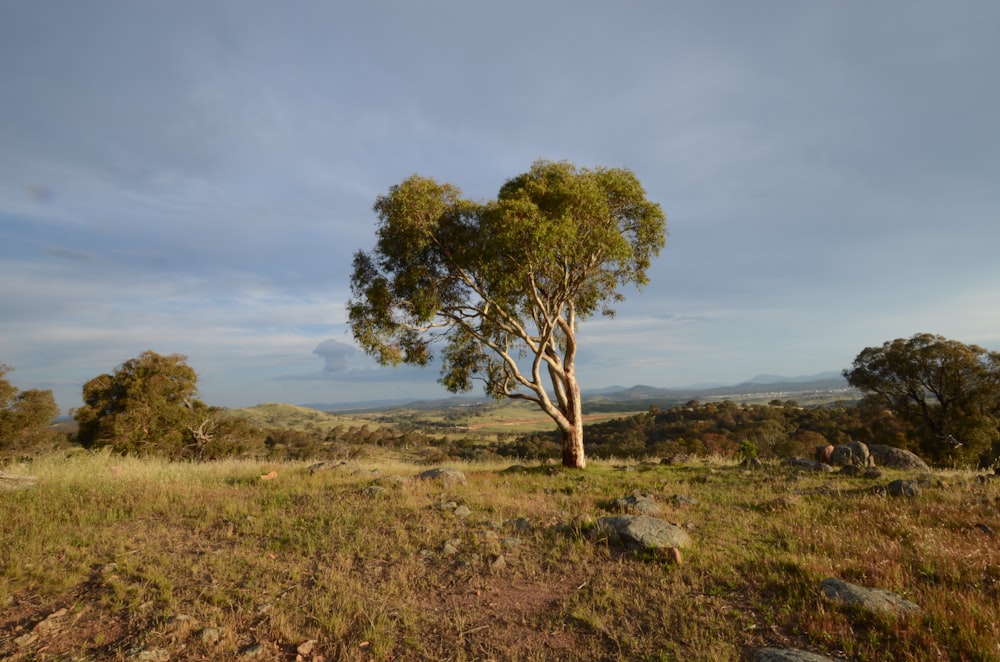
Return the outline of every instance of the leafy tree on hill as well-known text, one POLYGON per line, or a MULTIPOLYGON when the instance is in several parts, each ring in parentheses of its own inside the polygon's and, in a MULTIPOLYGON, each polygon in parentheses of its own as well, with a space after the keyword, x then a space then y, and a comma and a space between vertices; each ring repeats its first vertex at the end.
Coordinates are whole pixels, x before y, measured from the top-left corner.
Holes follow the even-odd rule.
MULTIPOLYGON (((874 416, 888 410, 902 427, 901 432, 916 442, 918 450, 929 459, 940 462, 950 457, 989 463, 1000 438, 1000 352, 992 352, 975 345, 968 345, 936 335, 921 333, 907 339, 901 338, 886 342, 882 346, 865 348, 855 359, 851 368, 843 373, 850 384, 865 393, 861 405, 874 416)), ((887 427, 884 420, 879 426, 887 427)))
POLYGON ((554 420, 560 432, 563 465, 584 468, 583 421, 576 369, 577 323, 598 313, 613 316, 613 305, 623 299, 621 287, 647 283, 647 269, 665 244, 666 220, 660 205, 649 201, 636 175, 625 169, 580 169, 568 163, 536 162, 529 171, 504 183, 495 201, 475 202, 462 198, 459 188, 415 175, 394 186, 373 205, 380 220, 375 250, 355 253, 348 312, 353 335, 364 350, 385 365, 430 363, 432 343, 443 343, 441 382, 451 392, 469 391, 474 381, 481 382, 489 396, 530 400, 554 420))
POLYGON ((180 454, 185 447, 194 443, 192 431, 200 424, 197 414, 205 406, 194 399, 197 389, 197 375, 181 355, 160 355, 150 350, 137 357, 125 361, 111 374, 103 374, 88 381, 83 388, 84 406, 76 410, 75 417, 79 425, 78 439, 86 447, 110 447, 117 452, 142 454, 155 453, 180 454))
POLYGON ((35 389, 20 391, 4 378, 13 369, 5 364, 0 364, 0 453, 34 450, 46 444, 53 442, 58 435, 51 428, 52 421, 59 413, 52 391, 35 389))

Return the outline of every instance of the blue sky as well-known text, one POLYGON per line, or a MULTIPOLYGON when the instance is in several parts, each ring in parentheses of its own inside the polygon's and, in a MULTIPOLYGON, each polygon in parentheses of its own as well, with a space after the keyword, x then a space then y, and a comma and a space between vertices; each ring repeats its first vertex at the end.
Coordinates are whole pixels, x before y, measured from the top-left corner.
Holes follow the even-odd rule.
POLYGON ((642 293, 630 292, 614 320, 594 319, 581 325, 580 379, 584 388, 641 384, 669 387, 708 382, 735 383, 765 372, 792 376, 844 369, 864 347, 925 331, 1000 350, 1000 4, 991 1, 761 2, 420 1, 333 2, 38 0, 0 3, 0 361, 15 367, 8 377, 18 388, 51 388, 64 410, 79 405, 81 384, 146 350, 187 355, 206 403, 228 406, 439 396, 438 369, 380 368, 357 350, 344 324, 351 256, 373 245, 375 197, 414 172, 456 184, 471 198, 485 199, 538 158, 632 169, 668 214, 669 240, 642 293))

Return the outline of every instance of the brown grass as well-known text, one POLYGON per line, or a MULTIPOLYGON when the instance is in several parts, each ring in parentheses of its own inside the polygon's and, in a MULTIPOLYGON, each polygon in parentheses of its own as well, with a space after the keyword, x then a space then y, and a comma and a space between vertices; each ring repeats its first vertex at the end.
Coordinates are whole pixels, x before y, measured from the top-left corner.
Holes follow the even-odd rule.
POLYGON ((758 646, 791 646, 855 660, 999 660, 1000 651, 1000 545, 979 524, 1000 532, 1000 485, 960 471, 936 475, 917 499, 889 499, 866 492, 869 482, 833 475, 798 475, 776 465, 750 474, 724 462, 620 468, 599 463, 582 473, 541 466, 523 473, 505 473, 505 465, 459 465, 469 480, 454 487, 416 480, 400 485, 379 479, 391 474, 413 476, 425 468, 386 459, 364 465, 362 471, 310 473, 305 463, 224 462, 200 465, 82 454, 69 457, 49 456, 6 471, 39 476, 31 490, 0 493, 0 658, 17 660, 120 660, 168 655, 171 660, 234 660, 259 644, 258 659, 307 660, 749 660, 758 646), (608 513, 614 499, 637 489, 657 496, 665 518, 688 527, 695 542, 679 566, 658 555, 630 553, 593 534, 592 520, 608 513), (898 592, 925 610, 913 618, 879 616, 825 602, 817 586, 827 576, 898 592), (473 514, 463 519, 441 503, 467 505, 473 514), (697 498, 697 505, 675 505, 675 493, 697 498), (386 488, 373 496, 363 490, 374 483, 386 488))

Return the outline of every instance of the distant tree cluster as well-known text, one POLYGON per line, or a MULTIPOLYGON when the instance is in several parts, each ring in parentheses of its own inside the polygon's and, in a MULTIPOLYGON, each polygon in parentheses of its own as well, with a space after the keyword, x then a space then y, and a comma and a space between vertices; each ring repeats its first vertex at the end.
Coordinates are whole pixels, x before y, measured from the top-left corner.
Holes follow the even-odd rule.
MULTIPOLYGON (((864 432, 865 428, 855 407, 845 404, 831 406, 803 407, 792 401, 773 401, 767 405, 738 404, 730 401, 702 403, 693 401, 661 412, 655 405, 646 413, 586 426, 587 453, 595 457, 662 457, 680 454, 733 456, 742 445, 750 444, 762 458, 783 457, 791 455, 812 455, 816 446, 847 441, 864 432)), ((535 457, 551 457, 553 438, 547 434, 524 435, 499 453, 535 457)))
POLYGON ((56 444, 63 437, 53 428, 52 421, 60 414, 51 390, 32 389, 20 391, 5 378, 12 371, 11 367, 0 363, 0 458, 27 452, 32 452, 48 448, 56 444))

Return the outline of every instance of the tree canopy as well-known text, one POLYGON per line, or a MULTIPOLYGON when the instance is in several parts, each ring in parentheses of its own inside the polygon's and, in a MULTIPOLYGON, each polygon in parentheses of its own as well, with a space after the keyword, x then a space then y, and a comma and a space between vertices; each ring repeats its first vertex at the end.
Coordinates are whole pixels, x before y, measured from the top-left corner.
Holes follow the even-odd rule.
POLYGON ((992 352, 976 345, 969 345, 937 335, 919 333, 908 339, 901 338, 885 342, 882 346, 865 348, 855 359, 850 369, 843 372, 850 384, 864 393, 862 405, 877 410, 888 410, 905 426, 905 430, 925 456, 939 462, 949 458, 990 462, 996 454, 994 446, 1000 439, 1000 352, 992 352))
POLYGON ((4 364, 0 364, 0 452, 16 452, 36 449, 42 445, 53 441, 57 436, 52 429, 52 420, 60 413, 51 390, 32 389, 20 391, 4 378, 13 369, 4 364))
POLYGON ((612 168, 584 169, 565 162, 536 161, 528 172, 506 181, 495 200, 476 202, 464 198, 457 187, 415 174, 377 198, 374 208, 379 220, 374 251, 355 253, 348 313, 353 335, 365 351, 381 363, 426 365, 433 359, 432 344, 441 343, 441 383, 452 392, 469 391, 476 380, 495 398, 519 398, 534 402, 554 420, 562 434, 564 465, 585 467, 580 392, 576 373, 577 323, 599 313, 612 317, 625 285, 646 285, 648 267, 666 243, 666 218, 659 204, 649 201, 641 184, 631 170, 612 168))
POLYGON ((143 454, 155 451, 179 452, 192 442, 191 428, 196 424, 197 410, 204 410, 205 406, 194 398, 197 392, 197 374, 186 362, 186 357, 176 354, 164 356, 147 350, 138 357, 125 361, 111 374, 103 374, 88 381, 83 388, 84 406, 76 411, 75 417, 79 425, 78 439, 85 446, 109 446, 118 452, 143 454))

